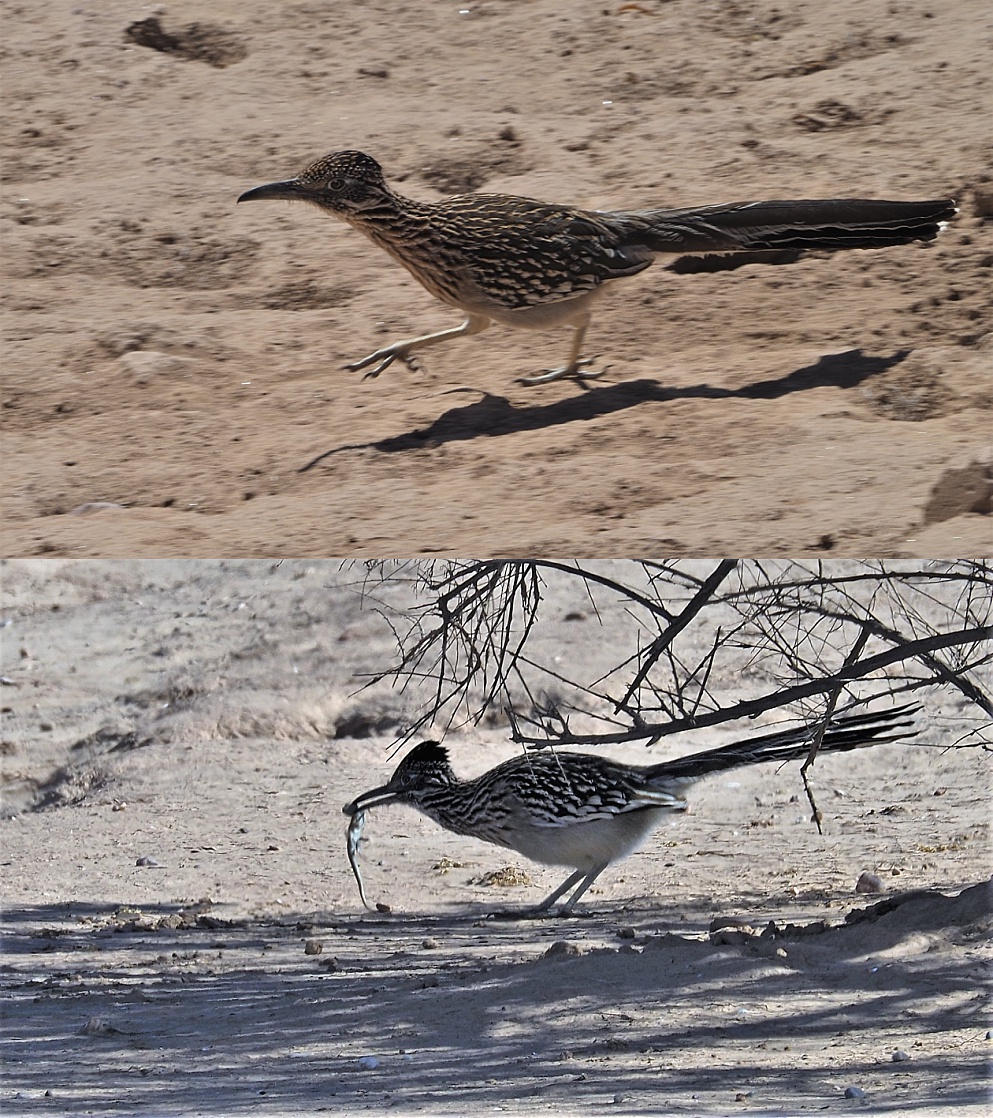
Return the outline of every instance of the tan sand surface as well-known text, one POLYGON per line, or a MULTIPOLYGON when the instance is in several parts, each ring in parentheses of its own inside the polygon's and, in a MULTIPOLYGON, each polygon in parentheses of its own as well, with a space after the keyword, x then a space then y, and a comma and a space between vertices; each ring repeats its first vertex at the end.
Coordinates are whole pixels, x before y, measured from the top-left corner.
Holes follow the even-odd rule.
POLYGON ((4 554, 21 556, 638 555, 979 555, 990 550, 991 180, 991 10, 984 0, 740 2, 539 0, 248 2, 45 4, 14 1, 4 15, 3 229, 4 273, 4 554), (609 292, 595 316, 588 343, 610 369, 601 380, 526 388, 514 379, 564 359, 567 335, 495 329, 429 352, 419 373, 395 367, 373 382, 340 367, 391 340, 458 322, 371 242, 305 206, 234 203, 247 187, 292 175, 318 155, 345 147, 370 151, 399 189, 423 200, 466 189, 504 191, 593 208, 675 206, 784 197, 959 198, 963 213, 935 244, 848 253, 782 266, 680 276, 656 267, 609 292), (159 35, 127 28, 157 18, 159 35))

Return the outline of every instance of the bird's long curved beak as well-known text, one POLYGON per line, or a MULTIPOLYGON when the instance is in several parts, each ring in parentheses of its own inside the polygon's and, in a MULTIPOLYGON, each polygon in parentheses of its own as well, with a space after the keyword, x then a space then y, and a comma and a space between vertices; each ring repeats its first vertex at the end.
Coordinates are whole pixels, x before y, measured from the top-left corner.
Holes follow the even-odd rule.
POLYGON ((342 810, 345 815, 352 816, 371 807, 384 805, 398 800, 399 796, 388 784, 360 794, 356 799, 343 806, 342 810))
POLYGON ((308 190, 296 179, 290 179, 261 185, 244 192, 236 201, 240 202, 255 200, 275 199, 288 200, 305 200, 308 196, 308 190))

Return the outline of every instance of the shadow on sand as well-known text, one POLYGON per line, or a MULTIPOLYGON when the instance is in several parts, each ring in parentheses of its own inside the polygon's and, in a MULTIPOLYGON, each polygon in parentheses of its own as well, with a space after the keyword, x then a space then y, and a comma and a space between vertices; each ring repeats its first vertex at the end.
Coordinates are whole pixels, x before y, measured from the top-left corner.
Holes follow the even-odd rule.
POLYGON ((731 390, 704 384, 671 389, 652 379, 642 379, 610 385, 586 386, 586 392, 553 403, 516 406, 504 397, 486 393, 478 401, 464 407, 450 409, 426 427, 374 442, 344 445, 324 452, 299 469, 304 473, 331 456, 352 450, 373 449, 386 453, 406 452, 479 437, 494 437, 595 419, 650 402, 668 402, 685 399, 771 399, 824 387, 850 389, 902 362, 910 351, 904 350, 887 357, 866 356, 859 349, 821 357, 815 364, 794 371, 782 377, 758 382, 731 390))

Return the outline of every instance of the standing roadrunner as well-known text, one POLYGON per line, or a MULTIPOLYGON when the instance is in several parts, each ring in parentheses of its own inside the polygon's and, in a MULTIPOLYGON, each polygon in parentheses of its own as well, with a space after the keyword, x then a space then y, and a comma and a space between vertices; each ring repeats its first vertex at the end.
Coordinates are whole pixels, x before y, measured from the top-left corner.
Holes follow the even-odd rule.
MULTIPOLYGON (((683 790, 712 773, 763 762, 782 763, 806 757, 817 728, 813 725, 754 738, 651 766, 631 766, 588 754, 544 751, 514 758, 469 781, 458 780, 450 766, 447 750, 433 740, 420 743, 404 757, 387 784, 362 794, 342 808, 350 818, 350 856, 361 889, 351 832, 360 829, 367 809, 393 803, 411 805, 446 829, 510 848, 536 862, 573 867, 574 872, 537 907, 536 912, 547 910, 569 890, 577 887, 560 910, 566 915, 608 865, 633 852, 669 812, 686 810, 683 790)), ((884 713, 867 713, 834 719, 824 735, 819 752, 838 752, 909 738, 916 706, 901 706, 884 713)))
POLYGON ((479 333, 494 321, 509 326, 541 329, 566 323, 574 328, 572 346, 566 365, 519 380, 531 386, 571 376, 580 379, 601 375, 583 371, 594 359, 580 357, 593 302, 607 283, 643 272, 659 254, 715 253, 883 247, 933 239, 957 208, 952 200, 913 202, 848 199, 728 203, 697 208, 620 211, 581 210, 505 194, 462 194, 429 204, 409 199, 388 188, 379 163, 362 152, 342 151, 318 159, 295 178, 259 186, 242 194, 238 200, 279 199, 310 202, 355 227, 397 260, 437 299, 466 313, 460 326, 394 343, 344 367, 352 372, 371 366, 365 377, 377 377, 398 358, 409 364, 414 351, 457 337, 479 333))

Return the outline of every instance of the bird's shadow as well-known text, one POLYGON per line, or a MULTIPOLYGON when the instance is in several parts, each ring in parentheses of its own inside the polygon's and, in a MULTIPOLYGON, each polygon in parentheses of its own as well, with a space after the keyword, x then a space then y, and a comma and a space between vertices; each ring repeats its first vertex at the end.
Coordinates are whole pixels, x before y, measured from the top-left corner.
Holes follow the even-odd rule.
POLYGON ((480 437, 495 437, 593 419, 649 402, 664 402, 682 399, 774 399, 793 393, 827 387, 850 389, 902 362, 911 351, 903 349, 889 356, 869 356, 857 349, 821 357, 817 362, 780 377, 730 389, 704 384, 681 387, 667 387, 654 380, 645 379, 586 387, 586 392, 553 403, 517 406, 504 397, 487 393, 471 404, 446 411, 426 427, 371 442, 343 445, 321 453, 299 469, 304 473, 334 455, 352 450, 373 449, 386 453, 410 451, 480 437))

